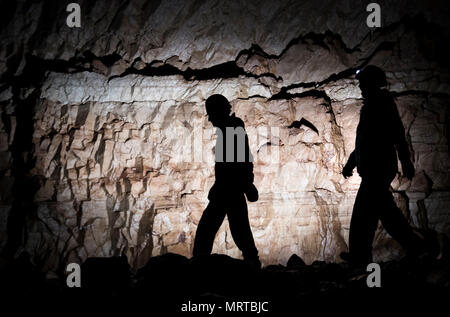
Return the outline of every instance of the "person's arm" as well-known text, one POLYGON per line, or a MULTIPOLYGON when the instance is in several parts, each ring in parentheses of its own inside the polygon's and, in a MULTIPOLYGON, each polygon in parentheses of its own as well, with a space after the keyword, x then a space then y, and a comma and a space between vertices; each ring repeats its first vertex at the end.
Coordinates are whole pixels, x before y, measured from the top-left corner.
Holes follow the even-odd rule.
MULTIPOLYGON (((254 202, 258 200, 259 196, 258 190, 253 183, 254 182, 253 163, 253 157, 250 150, 249 146, 248 135, 245 131, 245 152, 244 173, 244 191, 247 198, 250 202, 254 202)), ((245 130, 245 126, 242 120, 239 119, 240 125, 245 130)))
POLYGON ((393 99, 390 99, 391 107, 393 130, 394 145, 395 145, 402 168, 403 173, 408 179, 412 179, 415 173, 414 165, 411 161, 411 156, 408 144, 406 140, 405 134, 405 130, 402 122, 396 105, 393 99))
POLYGON ((249 146, 248 137, 246 133, 245 135, 245 141, 246 153, 245 170, 246 180, 247 184, 251 184, 254 182, 253 163, 253 157, 250 150, 249 146))
POLYGON ((353 170, 356 166, 356 155, 354 150, 350 155, 348 160, 346 164, 343 169, 342 173, 345 178, 349 177, 353 175, 353 170))

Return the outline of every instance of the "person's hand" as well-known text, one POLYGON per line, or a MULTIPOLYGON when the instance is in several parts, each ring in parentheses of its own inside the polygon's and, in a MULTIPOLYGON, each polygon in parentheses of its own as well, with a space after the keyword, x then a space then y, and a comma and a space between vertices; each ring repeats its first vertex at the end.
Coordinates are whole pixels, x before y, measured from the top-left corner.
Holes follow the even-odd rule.
POLYGON ((246 189, 245 194, 248 200, 248 201, 253 202, 257 201, 259 197, 259 194, 257 189, 252 182, 246 189))
POLYGON ((353 174, 353 168, 351 168, 347 165, 345 165, 343 169, 342 173, 345 179, 346 178, 351 177, 353 174))
POLYGON ((208 195, 208 198, 210 201, 216 198, 217 198, 217 188, 216 184, 212 184, 214 185, 210 188, 208 195))
POLYGON ((402 162, 402 167, 403 175, 409 179, 411 181, 415 174, 415 169, 413 164, 410 160, 406 160, 408 161, 402 162))

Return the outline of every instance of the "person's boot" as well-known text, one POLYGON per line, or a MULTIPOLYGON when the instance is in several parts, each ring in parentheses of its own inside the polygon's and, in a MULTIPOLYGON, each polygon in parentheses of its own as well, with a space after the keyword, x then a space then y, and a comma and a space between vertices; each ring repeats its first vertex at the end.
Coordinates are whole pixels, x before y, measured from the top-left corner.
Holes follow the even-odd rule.
POLYGON ((260 261, 258 256, 254 257, 244 257, 244 261, 253 269, 258 271, 262 269, 261 268, 262 265, 260 261))
POLYGON ((351 261, 351 257, 349 252, 341 252, 340 254, 340 258, 344 261, 348 263, 352 262, 351 261))
POLYGON ((373 260, 371 256, 369 256, 365 258, 363 258, 359 256, 357 257, 353 255, 349 252, 341 252, 340 254, 340 258, 349 264, 350 266, 355 267, 366 267, 368 264, 373 262, 373 260))
POLYGON ((419 238, 406 248, 406 257, 411 259, 413 258, 421 260, 428 259, 434 260, 438 260, 442 258, 444 254, 445 247, 443 241, 446 240, 441 238, 444 237, 436 232, 436 231, 428 229, 421 229, 413 228, 414 234, 419 238))
POLYGON ((373 262, 372 258, 363 260, 364 259, 354 257, 351 253, 347 252, 340 252, 340 258, 345 261, 348 265, 346 276, 347 280, 352 283, 358 283, 358 285, 361 285, 362 281, 366 280, 368 275, 367 268, 368 264, 373 262))

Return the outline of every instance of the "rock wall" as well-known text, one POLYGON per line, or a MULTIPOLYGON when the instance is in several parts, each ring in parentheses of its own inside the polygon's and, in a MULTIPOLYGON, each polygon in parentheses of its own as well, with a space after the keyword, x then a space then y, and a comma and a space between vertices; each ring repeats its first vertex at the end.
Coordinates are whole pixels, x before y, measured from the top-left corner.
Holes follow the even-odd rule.
MULTIPOLYGON (((360 180, 358 176, 345 180, 339 172, 353 148, 362 99, 354 76, 355 70, 370 63, 385 70, 405 127, 417 173, 412 182, 398 176, 392 186, 397 203, 415 226, 450 233, 449 122, 449 29, 443 4, 434 6, 412 1, 380 2, 384 27, 370 30, 366 25, 366 2, 306 1, 301 3, 285 1, 240 4, 214 1, 143 1, 79 2, 82 9, 82 27, 74 30, 65 26, 65 7, 56 1, 36 2, 10 3, 2 20, 0 156, 1 188, 0 229, 2 250, 25 250, 45 269, 57 269, 69 261, 82 261, 91 256, 111 256, 125 254, 134 268, 144 265, 149 257, 169 252, 190 256, 196 227, 207 202, 207 193, 214 180, 213 165, 214 130, 205 116, 204 101, 212 93, 221 93, 231 101, 234 111, 245 123, 255 160, 255 184, 260 192, 259 202, 249 204, 249 217, 263 264, 284 263, 295 252, 309 263, 315 260, 337 261, 340 252, 346 250, 351 211, 360 180), (296 128, 294 123, 302 118, 309 121, 313 126, 296 128)), ((401 251, 380 226, 375 243, 376 258, 382 260, 399 256, 401 251)), ((225 221, 216 237, 214 252, 240 257, 225 221)))

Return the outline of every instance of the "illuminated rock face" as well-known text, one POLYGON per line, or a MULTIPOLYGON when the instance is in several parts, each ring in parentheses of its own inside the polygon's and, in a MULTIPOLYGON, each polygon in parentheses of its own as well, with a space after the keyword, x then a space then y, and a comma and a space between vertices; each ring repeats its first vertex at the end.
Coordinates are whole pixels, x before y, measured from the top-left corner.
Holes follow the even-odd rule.
MULTIPOLYGON (((41 185, 35 196, 39 221, 31 230, 27 249, 36 253, 42 241, 64 244, 53 252, 65 254, 74 259, 92 256, 109 256, 125 253, 135 266, 143 265, 149 256, 171 251, 190 256, 196 227, 207 202, 207 193, 214 180, 213 165, 214 131, 205 114, 204 99, 214 93, 221 92, 232 101, 234 113, 245 121, 255 159, 255 182, 260 192, 260 201, 249 204, 249 214, 257 246, 264 264, 285 262, 293 252, 310 262, 316 259, 336 260, 339 253, 345 250, 352 207, 359 180, 356 176, 347 181, 339 173, 353 147, 361 102, 353 81, 348 81, 343 87, 356 94, 342 101, 332 101, 326 93, 305 94, 289 99, 267 100, 270 90, 253 79, 243 78, 189 82, 178 76, 151 78, 133 75, 107 82, 107 77, 86 72, 72 75, 52 73, 43 86, 40 103, 36 106, 33 140, 36 160, 32 173, 41 176, 41 185), (303 118, 312 123, 319 132, 305 126, 290 127, 292 123, 303 118), (257 97, 249 97, 249 91, 256 92, 257 97)), ((397 102, 415 152, 418 174, 411 185, 403 179, 396 180, 394 189, 405 193, 411 200, 407 209, 404 195, 396 194, 399 203, 405 211, 410 207, 417 225, 422 225, 417 205, 414 200, 423 199, 431 190, 426 178, 435 179, 433 186, 447 187, 446 160, 445 139, 441 136, 438 115, 445 116, 439 105, 418 96, 399 96, 397 102), (443 166, 432 164, 429 160, 440 161, 443 166)), ((446 198, 445 194, 433 199, 431 195, 425 202, 430 226, 446 231, 449 222, 440 213, 439 206, 446 198)), ((218 234, 214 251, 240 257, 225 221, 218 234)), ((387 258, 392 252, 383 251, 384 243, 393 248, 381 231, 377 238, 381 258, 387 258)))
MULTIPOLYGON (((296 9, 303 21, 297 15, 272 23, 270 12, 282 12, 283 3, 270 1, 268 8, 258 21, 245 21, 236 8, 224 8, 213 2, 207 5, 218 10, 205 18, 203 6, 184 10, 191 5, 181 5, 170 11, 163 3, 155 8, 136 2, 123 8, 118 21, 109 21, 118 9, 118 3, 107 7, 110 13, 98 20, 85 19, 85 30, 93 30, 73 39, 68 35, 69 30, 49 25, 48 34, 31 36, 25 32, 22 37, 33 57, 18 63, 2 63, 3 69, 20 79, 35 71, 49 71, 31 82, 15 81, 5 75, 1 94, 0 168, 2 172, 0 216, 2 248, 9 237, 5 228, 13 215, 25 210, 23 246, 37 262, 52 270, 69 261, 82 261, 88 257, 126 254, 132 266, 141 267, 151 256, 172 252, 190 257, 197 224, 208 201, 206 194, 214 181, 215 131, 205 116, 204 101, 211 94, 220 93, 228 97, 237 116, 244 120, 255 160, 255 186, 261 191, 259 202, 249 203, 250 222, 263 265, 285 263, 294 252, 309 263, 315 260, 337 261, 339 253, 347 249, 349 221, 360 179, 357 175, 345 180, 340 173, 354 145, 362 95, 351 73, 365 61, 385 69, 413 150, 417 176, 411 181, 398 177, 392 184, 397 203, 416 227, 430 227, 444 233, 450 233, 450 181, 448 172, 449 66, 441 60, 440 48, 427 45, 430 24, 423 20, 425 31, 414 27, 415 19, 393 25, 388 31, 376 32, 367 38, 364 8, 353 18, 341 18, 351 13, 351 8, 341 7, 345 14, 315 13, 335 27, 329 32, 310 16, 316 1, 296 9), (292 124, 305 118, 317 129, 292 124), (232 21, 240 21, 238 24, 228 24, 229 15, 223 17, 218 12, 231 12, 232 21), (216 28, 207 21, 224 21, 224 27, 216 28), (176 10, 181 10, 177 24, 170 19, 176 10), (109 24, 116 32, 116 39, 105 28, 109 24), (91 53, 77 56, 74 47, 91 53), (142 31, 126 17, 134 16, 142 31), (261 27, 270 22, 274 30, 261 27), (41 35, 42 43, 32 39, 41 35)), ((378 231, 375 242, 375 259, 388 259, 399 255, 400 250, 384 231, 378 231)), ((238 257, 240 253, 232 240, 226 220, 216 236, 214 251, 238 257)), ((398 22, 399 16, 393 11, 386 17, 386 23, 398 22)), ((102 9, 96 5, 89 7, 92 14, 102 9)), ((34 9, 45 11, 42 4, 34 9)), ((1 51, 7 57, 14 53, 1 51)))

